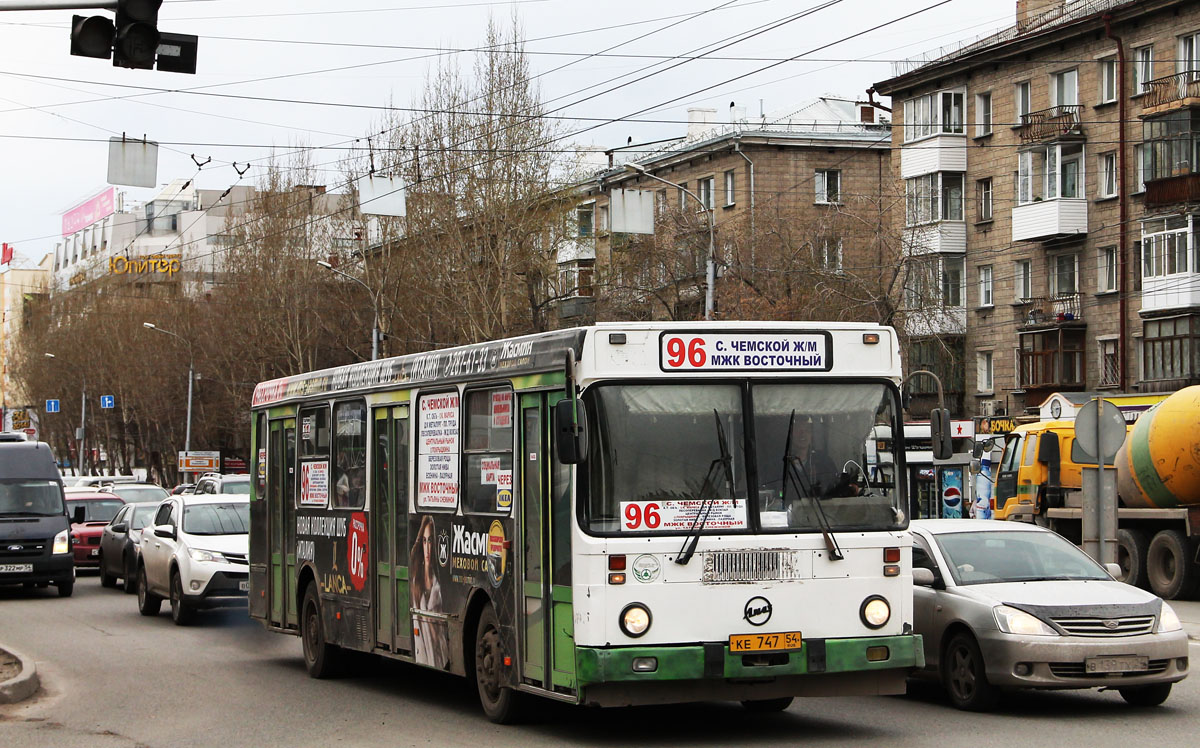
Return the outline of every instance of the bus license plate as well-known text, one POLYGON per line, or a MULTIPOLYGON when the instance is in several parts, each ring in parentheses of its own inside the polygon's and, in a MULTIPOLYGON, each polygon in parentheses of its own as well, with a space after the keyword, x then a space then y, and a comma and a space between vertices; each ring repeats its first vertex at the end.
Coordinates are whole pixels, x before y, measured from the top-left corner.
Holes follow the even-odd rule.
POLYGON ((776 652, 798 650, 802 647, 801 631, 763 634, 730 635, 729 646, 731 653, 761 652, 776 652))
POLYGON ((249 585, 248 581, 239 581, 239 591, 249 591, 249 585))
POLYGON ((1094 657, 1085 659, 1085 671, 1090 674, 1141 672, 1148 670, 1148 656, 1114 656, 1112 657, 1094 657))
POLYGON ((0 564, 0 573, 14 573, 33 572, 33 564, 0 564))

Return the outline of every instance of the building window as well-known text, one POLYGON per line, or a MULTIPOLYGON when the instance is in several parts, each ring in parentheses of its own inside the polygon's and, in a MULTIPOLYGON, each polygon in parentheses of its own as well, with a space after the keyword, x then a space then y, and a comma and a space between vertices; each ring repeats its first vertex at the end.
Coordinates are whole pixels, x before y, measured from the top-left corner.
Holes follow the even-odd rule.
POLYGON ((1032 262, 1029 260, 1019 260, 1015 262, 1014 284, 1015 300, 1022 301, 1032 298, 1032 262))
POLYGON ((597 208, 596 216, 597 220, 597 230, 601 235, 609 233, 609 206, 605 205, 597 208))
POLYGON ((1051 75, 1050 88, 1051 103, 1052 107, 1073 106, 1078 104, 1077 79, 1078 79, 1077 70, 1073 69, 1051 75))
POLYGON ((1144 93, 1149 90, 1148 82, 1154 78, 1153 61, 1153 46, 1145 46, 1133 49, 1133 83, 1134 95, 1144 93))
POLYGON ((976 117, 976 123, 975 135, 980 136, 987 135, 992 133, 992 109, 991 92, 976 95, 975 99, 976 117))
POLYGON ((1134 195, 1145 191, 1145 183, 1147 172, 1147 158, 1150 151, 1143 142, 1134 145, 1135 183, 1134 195))
POLYGON ((840 202, 840 170, 817 170, 814 175, 815 189, 815 202, 825 204, 835 204, 840 202))
POLYGON ((1014 92, 1016 113, 1019 121, 1013 124, 1020 124, 1019 119, 1030 113, 1031 109, 1031 85, 1029 81, 1024 81, 1016 84, 1014 92))
POLYGON ((941 92, 941 131, 947 133, 962 134, 964 130, 964 94, 960 92, 941 92))
POLYGON ((1052 256, 1050 260, 1051 266, 1051 294, 1056 297, 1078 293, 1078 278, 1077 271, 1078 255, 1074 253, 1068 253, 1052 256))
POLYGON ((943 91, 913 98, 904 102, 904 141, 908 142, 937 133, 963 134, 964 130, 964 93, 960 91, 943 91))
POLYGON ((1098 250, 1098 269, 1097 292, 1117 291, 1117 247, 1103 247, 1098 250))
POLYGON ((964 178, 962 174, 943 173, 941 177, 941 220, 952 220, 959 221, 963 220, 963 184, 964 178))
POLYGON ((841 238, 835 239, 828 238, 823 240, 822 244, 820 262, 823 269, 830 272, 838 273, 842 272, 842 242, 841 238))
POLYGON ((736 189, 735 170, 729 170, 724 172, 725 207, 735 205, 736 189))
POLYGON ((1186 316, 1166 319, 1148 320, 1144 323, 1144 334, 1142 343, 1144 379, 1149 380, 1190 379, 1200 374, 1200 317, 1186 316))
POLYGON ((1099 196, 1103 198, 1116 196, 1117 192, 1117 154, 1112 152, 1099 155, 1099 196))
POLYGON ((666 214, 668 207, 667 189, 661 189, 657 191, 655 203, 656 209, 656 215, 660 217, 666 214))
POLYGON ((698 195, 705 210, 712 210, 714 206, 715 197, 714 193, 715 189, 715 181, 714 177, 708 177, 698 180, 698 195))
POLYGON ((963 257, 946 256, 942 261, 942 281, 941 288, 942 306, 947 307, 964 307, 963 293, 964 287, 964 270, 965 262, 963 257))
POLYGON ((687 193, 687 182, 680 183, 680 189, 678 190, 679 206, 679 210, 684 213, 687 209, 687 201, 689 197, 687 193))
POLYGON ((939 173, 920 176, 906 180, 906 226, 913 226, 941 220, 963 220, 963 186, 964 176, 960 173, 939 173))
POLYGON ((1099 341, 1099 383, 1100 387, 1118 386, 1120 379, 1119 339, 1105 339, 1099 341))
POLYGON ((993 306, 994 300, 993 295, 994 291, 993 284, 993 266, 990 265, 978 266, 979 288, 979 304, 983 307, 988 307, 993 306))
POLYGON ((1189 80, 1196 80, 1200 75, 1200 33, 1193 33, 1179 37, 1179 53, 1177 61, 1177 73, 1190 73, 1189 80))
POLYGON ((990 178, 977 180, 978 214, 978 221, 989 221, 993 219, 993 180, 990 178))
POLYGON ((977 388, 980 393, 992 393, 994 389, 993 351, 981 351, 977 353, 977 388))
POLYGON ((577 226, 577 235, 581 238, 586 238, 594 236, 594 204, 587 204, 577 208, 576 212, 577 226))
POLYGON ((1144 163, 1144 177, 1145 181, 1190 175, 1199 171, 1197 164, 1200 159, 1200 112, 1187 109, 1143 121, 1144 163))
POLYGON ((1100 80, 1099 103, 1110 103, 1116 101, 1117 97, 1117 61, 1115 57, 1108 57, 1099 61, 1100 75, 1100 80))
MULTIPOLYGON (((1146 278, 1159 277, 1189 272, 1193 269, 1189 260, 1189 224, 1192 220, 1187 216, 1173 216, 1165 219, 1154 219, 1143 221, 1142 228, 1142 276, 1146 278)), ((1193 240, 1200 238, 1193 236, 1193 240)))
POLYGON ((1018 204, 1022 205, 1043 200, 1083 197, 1083 145, 1079 143, 1056 143, 1023 151, 1018 154, 1018 204))

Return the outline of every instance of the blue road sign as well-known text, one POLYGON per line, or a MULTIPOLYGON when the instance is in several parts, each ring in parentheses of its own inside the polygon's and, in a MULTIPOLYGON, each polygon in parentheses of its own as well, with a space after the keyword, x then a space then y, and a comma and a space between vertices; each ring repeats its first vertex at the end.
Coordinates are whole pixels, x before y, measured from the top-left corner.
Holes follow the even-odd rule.
POLYGON ((46 413, 56 413, 60 412, 60 401, 57 399, 47 399, 45 405, 45 409, 46 413))
POLYGON ((100 407, 103 409, 111 409, 115 407, 115 396, 109 395, 102 395, 100 398, 100 407))

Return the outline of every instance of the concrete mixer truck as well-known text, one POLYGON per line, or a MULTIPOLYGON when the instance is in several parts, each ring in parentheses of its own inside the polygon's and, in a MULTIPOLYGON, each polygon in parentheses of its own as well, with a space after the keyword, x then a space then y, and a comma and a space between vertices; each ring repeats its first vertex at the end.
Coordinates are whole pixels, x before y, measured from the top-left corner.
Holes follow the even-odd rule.
MULTIPOLYGON (((1200 590, 1200 386, 1191 386, 1172 394, 1129 426, 1126 438, 1114 461, 1118 485, 1118 560, 1123 572, 1122 580, 1151 590, 1167 599, 1186 597, 1200 590)), ((1075 442, 1073 421, 1042 421, 1021 426, 1007 435, 996 478, 994 516, 999 519, 1032 521, 1054 530, 1077 543, 1081 542, 1083 506, 1090 499, 1081 492, 1082 451, 1075 442)))

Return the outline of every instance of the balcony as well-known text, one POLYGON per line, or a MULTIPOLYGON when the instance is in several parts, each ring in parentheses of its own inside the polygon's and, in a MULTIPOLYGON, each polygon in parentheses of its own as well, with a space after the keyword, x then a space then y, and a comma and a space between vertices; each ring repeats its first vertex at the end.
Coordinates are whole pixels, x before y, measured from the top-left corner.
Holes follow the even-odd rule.
POLYGON ((965 221, 940 221, 935 223, 922 225, 911 228, 909 254, 916 255, 939 253, 965 254, 967 242, 965 221))
POLYGON ((1152 116, 1180 109, 1200 106, 1200 71, 1186 71, 1147 81, 1147 91, 1142 99, 1142 117, 1152 116))
POLYGON ((907 334, 912 337, 925 337, 960 336, 965 334, 967 328, 966 311, 965 307, 933 307, 922 309, 910 310, 905 319, 905 329, 907 334))
POLYGON ((1145 182, 1145 192, 1142 203, 1148 208, 1154 208, 1181 204, 1200 203, 1200 173, 1187 173, 1180 175, 1145 182))
POLYGON ((1063 236, 1086 233, 1088 227, 1087 206, 1087 198, 1058 198, 1047 200, 1038 200, 1014 207, 1012 211, 1012 241, 1042 241, 1063 236))
POLYGON ((1017 325, 1019 330, 1038 330, 1059 327, 1084 327, 1085 323, 1082 313, 1082 294, 1077 292, 1045 297, 1035 297, 1022 300, 1021 315, 1017 325))
POLYGON ((1022 115, 1017 131, 1022 142, 1037 142, 1069 135, 1077 135, 1081 133, 1080 105, 1060 105, 1022 115))
POLYGON ((1020 387, 1027 390, 1048 389, 1063 391, 1075 391, 1085 389, 1084 372, 1085 331, 1081 329, 1068 330, 1060 329, 1047 331, 1025 333, 1020 336, 1021 345, 1018 351, 1018 382, 1020 387))

